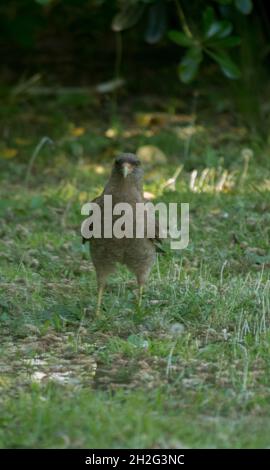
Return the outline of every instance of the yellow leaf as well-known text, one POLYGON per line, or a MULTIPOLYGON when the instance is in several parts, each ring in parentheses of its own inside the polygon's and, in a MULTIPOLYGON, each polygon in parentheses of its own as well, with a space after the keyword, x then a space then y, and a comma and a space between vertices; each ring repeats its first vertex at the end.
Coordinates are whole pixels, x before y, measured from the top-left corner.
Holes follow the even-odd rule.
POLYGON ((221 209, 219 208, 214 208, 209 212, 213 215, 219 215, 221 213, 221 209))
POLYGON ((20 146, 26 146, 32 143, 31 142, 29 139, 26 139, 18 137, 18 138, 15 139, 15 143, 20 146))
POLYGON ((0 155, 4 158, 8 159, 13 158, 18 154, 18 150, 13 148, 6 148, 0 151, 0 155))
POLYGON ((113 128, 109 128, 105 133, 106 137, 111 138, 117 137, 117 136, 119 133, 117 129, 113 128))
POLYGON ((99 165, 95 165, 94 168, 95 173, 98 174, 104 174, 105 170, 103 166, 99 165))
POLYGON ((79 137, 83 135, 85 132, 85 128, 81 127, 76 127, 72 129, 71 130, 71 135, 75 137, 79 137))
POLYGON ((82 203, 86 202, 88 198, 88 193, 85 191, 83 191, 79 193, 79 202, 82 203))

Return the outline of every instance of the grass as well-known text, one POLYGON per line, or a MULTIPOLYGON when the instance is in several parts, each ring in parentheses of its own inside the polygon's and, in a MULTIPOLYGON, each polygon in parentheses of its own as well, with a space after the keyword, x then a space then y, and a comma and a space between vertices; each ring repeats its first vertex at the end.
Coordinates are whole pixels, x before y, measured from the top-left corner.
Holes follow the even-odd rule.
POLYGON ((90 116, 87 108, 68 100, 62 112, 55 101, 13 103, 12 113, 0 117, 5 124, 0 152, 0 249, 1 255, 0 278, 0 405, 0 447, 42 447, 80 448, 125 447, 159 448, 204 447, 269 447, 270 287, 269 271, 270 183, 267 152, 254 143, 245 128, 239 128, 222 114, 212 121, 199 112, 196 124, 181 118, 181 112, 172 116, 167 114, 149 116, 149 109, 120 110, 112 120, 109 108, 102 117, 102 104, 93 102, 90 116), (169 251, 158 259, 145 294, 141 310, 136 307, 134 279, 121 267, 110 283, 105 294, 103 316, 97 320, 93 315, 96 299, 95 277, 88 253, 80 243, 81 205, 99 193, 108 175, 114 155, 123 150, 133 151, 147 145, 159 147, 168 162, 158 165, 153 157, 145 165, 145 189, 158 200, 190 203, 191 224, 189 247, 181 253, 169 251), (36 157, 27 182, 31 156, 44 135, 54 140, 54 147, 44 146, 36 157), (181 164, 185 165, 174 186, 165 184, 181 164), (137 111, 147 112, 147 123, 136 118, 137 111))

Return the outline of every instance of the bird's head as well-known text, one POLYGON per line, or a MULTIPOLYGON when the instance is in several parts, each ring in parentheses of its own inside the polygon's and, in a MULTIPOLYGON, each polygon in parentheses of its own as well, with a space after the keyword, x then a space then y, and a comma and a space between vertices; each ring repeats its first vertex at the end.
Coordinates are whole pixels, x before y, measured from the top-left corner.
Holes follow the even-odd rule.
POLYGON ((138 159, 136 155, 128 153, 124 153, 126 154, 122 154, 116 158, 114 164, 113 173, 119 177, 131 182, 136 181, 140 182, 143 175, 143 173, 140 160, 138 159))

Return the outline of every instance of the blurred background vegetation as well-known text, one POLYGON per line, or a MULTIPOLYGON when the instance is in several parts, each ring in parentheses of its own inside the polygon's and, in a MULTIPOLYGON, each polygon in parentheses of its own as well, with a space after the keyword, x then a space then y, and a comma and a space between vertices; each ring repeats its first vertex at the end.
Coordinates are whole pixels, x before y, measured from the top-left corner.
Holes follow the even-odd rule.
MULTIPOLYGON (((86 0, 11 0, 2 4, 0 8, 0 45, 2 61, 0 80, 3 98, 7 93, 7 85, 13 85, 12 104, 15 105, 14 96, 31 95, 47 95, 53 92, 52 87, 59 86, 94 87, 105 82, 109 82, 99 88, 100 93, 117 91, 120 100, 138 93, 154 93, 172 97, 187 96, 195 91, 201 93, 200 103, 214 112, 229 111, 261 137, 266 137, 269 121, 269 94, 268 75, 270 46, 269 29, 269 12, 266 2, 247 0, 86 0)), ((78 94, 73 99, 77 105, 86 100, 78 94)), ((94 95, 87 90, 88 103, 94 95)), ((59 94, 65 95, 64 90, 58 90, 59 94)), ((171 108, 177 106, 171 102, 171 108)))

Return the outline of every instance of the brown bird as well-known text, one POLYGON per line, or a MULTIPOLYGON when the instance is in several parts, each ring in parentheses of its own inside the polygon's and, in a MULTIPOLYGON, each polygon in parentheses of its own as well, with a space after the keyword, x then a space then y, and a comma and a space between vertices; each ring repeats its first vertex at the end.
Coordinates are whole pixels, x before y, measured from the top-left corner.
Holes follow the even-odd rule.
MULTIPOLYGON (((131 239, 126 236, 119 239, 113 235, 112 238, 105 238, 103 232, 104 225, 102 222, 102 233, 101 238, 92 237, 88 240, 83 238, 83 243, 90 240, 90 250, 97 277, 98 295, 96 314, 99 314, 102 301, 103 292, 108 276, 113 273, 118 263, 125 265, 136 276, 139 289, 138 301, 141 306, 143 288, 149 276, 152 267, 155 261, 156 251, 161 251, 159 246, 160 240, 158 233, 158 227, 155 221, 154 238, 147 238, 145 230, 141 238, 132 237, 131 239)), ((112 212, 116 204, 121 203, 127 203, 133 208, 133 219, 132 219, 134 234, 136 222, 136 204, 145 202, 143 194, 143 173, 140 160, 133 154, 125 153, 116 158, 110 177, 101 195, 92 201, 96 203, 100 207, 101 213, 101 221, 103 221, 104 215, 104 196, 111 196, 112 200, 112 212)), ((113 223, 122 216, 120 215, 111 215, 113 223)), ((106 216, 104 221, 106 224, 106 216)))

